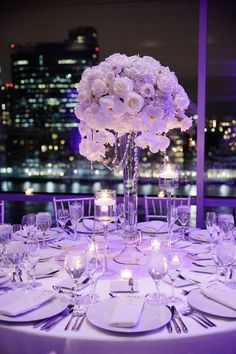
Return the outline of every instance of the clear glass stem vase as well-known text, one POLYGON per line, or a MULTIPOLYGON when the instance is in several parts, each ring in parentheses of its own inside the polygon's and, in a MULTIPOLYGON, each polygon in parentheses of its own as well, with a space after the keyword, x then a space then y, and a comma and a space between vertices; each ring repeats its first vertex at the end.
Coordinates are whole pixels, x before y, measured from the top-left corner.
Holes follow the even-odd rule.
POLYGON ((124 194, 125 220, 124 219, 123 236, 125 246, 119 255, 114 258, 115 261, 122 264, 142 264, 142 255, 141 251, 137 247, 141 240, 140 233, 137 227, 137 216, 138 194, 138 175, 139 153, 139 149, 135 143, 136 133, 131 133, 122 138, 121 144, 123 152, 122 156, 123 162, 123 172, 124 194))

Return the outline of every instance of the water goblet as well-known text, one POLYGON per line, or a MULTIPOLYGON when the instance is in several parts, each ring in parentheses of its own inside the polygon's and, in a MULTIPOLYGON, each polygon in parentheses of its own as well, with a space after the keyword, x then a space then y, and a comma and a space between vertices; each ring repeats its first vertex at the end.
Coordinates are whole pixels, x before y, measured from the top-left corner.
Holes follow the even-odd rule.
POLYGON ((74 282, 74 293, 76 294, 74 297, 74 310, 78 309, 79 308, 78 301, 79 303, 78 288, 78 281, 84 272, 86 268, 86 253, 83 251, 71 251, 66 254, 65 261, 64 266, 65 264, 65 269, 66 271, 73 280, 74 282))
POLYGON ((209 233, 210 237, 210 241, 211 240, 216 229, 216 222, 217 224, 216 213, 214 212, 207 212, 206 215, 206 228, 209 233))
POLYGON ((104 235, 104 275, 106 276, 114 274, 114 271, 108 269, 108 246, 107 242, 108 232, 108 228, 111 222, 114 222, 116 218, 115 214, 116 212, 116 192, 112 190, 102 190, 95 193, 95 211, 94 216, 95 214, 95 219, 103 225, 104 235))
POLYGON ((178 219, 182 227, 182 239, 185 239, 185 228, 188 223, 189 223, 190 217, 190 207, 186 205, 180 205, 177 207, 177 211, 178 219))
POLYGON ((152 304, 155 305, 161 305, 165 302, 164 298, 160 294, 159 286, 160 282, 160 280, 164 278, 168 271, 168 261, 166 257, 161 253, 153 252, 151 252, 149 259, 148 257, 147 265, 147 269, 149 274, 152 278, 154 281, 156 288, 156 292, 153 294, 149 294, 147 297, 147 301, 152 304))
POLYGON ((36 214, 32 213, 23 215, 21 224, 23 228, 23 229, 26 233, 28 238, 30 238, 35 228, 36 222, 36 214))
POLYGON ((22 225, 20 224, 12 224, 12 238, 13 240, 22 239, 23 235, 22 233, 23 229, 22 225))
POLYGON ((45 237, 46 239, 46 234, 47 230, 51 227, 52 222, 51 215, 49 212, 38 212, 36 216, 36 225, 39 230, 43 233, 43 247, 46 247, 46 242, 45 237))
POLYGON ((73 236, 74 240, 76 240, 77 232, 77 226, 81 219, 82 219, 84 212, 83 205, 82 203, 74 202, 69 205, 69 212, 70 220, 72 225, 73 231, 73 236))
POLYGON ((36 265, 38 261, 39 257, 39 242, 37 238, 33 238, 35 239, 30 239, 27 241, 26 250, 25 264, 28 276, 28 286, 30 289, 34 287, 36 287, 35 271, 36 265))

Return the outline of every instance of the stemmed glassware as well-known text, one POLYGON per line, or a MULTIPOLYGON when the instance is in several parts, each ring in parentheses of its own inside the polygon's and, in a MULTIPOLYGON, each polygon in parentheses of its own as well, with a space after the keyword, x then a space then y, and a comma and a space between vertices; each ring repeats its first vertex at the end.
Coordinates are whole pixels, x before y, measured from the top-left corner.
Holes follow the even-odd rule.
POLYGON ((25 261, 26 268, 28 275, 28 282, 29 288, 32 288, 36 286, 35 273, 36 264, 37 264, 39 257, 39 243, 37 238, 32 238, 34 239, 29 239, 27 242, 26 254, 25 261))
POLYGON ((225 278, 225 284, 227 283, 227 279, 228 271, 229 270, 236 260, 236 249, 235 240, 231 238, 232 239, 223 239, 219 238, 217 242, 216 247, 216 253, 219 260, 219 263, 223 266, 225 278))
POLYGON ((43 247, 47 246, 46 245, 46 234, 47 230, 51 227, 52 221, 51 214, 48 212, 38 212, 36 216, 36 225, 38 228, 43 234, 43 247))
POLYGON ((123 232, 124 227, 125 217, 125 207, 124 203, 120 203, 118 204, 117 205, 116 211, 117 215, 117 222, 118 222, 120 223, 116 226, 119 226, 123 232))
POLYGON ((97 283, 99 279, 103 274, 104 270, 104 259, 99 252, 96 243, 93 243, 89 245, 89 249, 87 253, 87 272, 89 277, 91 281, 91 290, 89 295, 90 297, 90 304, 94 304, 96 300, 96 296, 95 292, 97 283))
POLYGON ((212 240, 213 236, 214 231, 215 233, 217 223, 216 214, 215 212, 207 212, 206 215, 206 225, 207 231, 208 231, 210 236, 210 240, 212 240))
POLYGON ((173 190, 179 186, 179 168, 177 165, 171 164, 168 162, 165 163, 160 166, 159 183, 159 187, 167 191, 167 213, 168 233, 168 238, 170 241, 172 237, 171 234, 172 233, 171 226, 171 195, 173 190))
POLYGON ((63 233, 66 231, 64 230, 66 225, 70 218, 69 211, 68 209, 60 208, 62 209, 57 209, 57 219, 61 227, 63 233))
POLYGON ((150 277, 151 276, 155 283, 156 288, 156 292, 153 294, 149 294, 147 297, 147 301, 154 305, 161 305, 165 302, 163 297, 160 294, 159 286, 160 282, 160 280, 164 278, 168 271, 168 261, 166 257, 161 253, 159 253, 155 251, 153 251, 148 259, 147 264, 147 269, 149 273, 150 277))
POLYGON ((190 220, 190 207, 186 205, 179 205, 177 208, 177 213, 178 219, 182 227, 182 238, 184 241, 185 237, 185 229, 190 220))
POLYGON ((218 217, 218 223, 221 235, 221 237, 225 239, 229 239, 233 237, 234 225, 234 218, 232 214, 219 214, 218 217))
POLYGON ((23 228, 23 229, 26 233, 28 238, 30 238, 32 235, 33 230, 35 229, 36 221, 36 214, 32 213, 23 215, 21 224, 23 228))
POLYGON ((17 287, 22 285, 22 282, 18 283, 16 278, 17 276, 20 280, 21 278, 21 271, 20 267, 26 255, 26 244, 21 240, 15 240, 10 242, 6 245, 6 249, 5 252, 7 257, 14 266, 13 276, 12 277, 12 281, 13 287, 17 287))
POLYGON ((12 237, 12 226, 9 224, 0 224, 0 247, 1 245, 0 252, 0 265, 4 260, 4 256, 6 245, 10 240, 12 237))
POLYGON ((172 293, 170 298, 171 302, 171 303, 176 304, 178 301, 178 303, 182 303, 182 301, 181 299, 176 297, 175 292, 175 284, 176 280, 180 274, 182 267, 182 259, 181 255, 174 253, 172 253, 168 255, 168 275, 171 281, 172 289, 172 293))
POLYGON ((111 222, 115 221, 116 217, 116 192, 113 190, 108 190, 104 189, 106 190, 102 190, 95 193, 95 202, 94 204, 95 208, 94 217, 95 215, 95 220, 99 221, 103 226, 104 234, 104 274, 105 276, 110 275, 114 272, 108 269, 108 246, 107 242, 108 232, 108 228, 111 222))
POLYGON ((71 251, 69 252, 68 252, 65 258, 65 269, 74 282, 74 293, 76 294, 74 297, 74 312, 79 306, 78 285, 78 281, 81 277, 85 271, 86 267, 86 253, 83 251, 71 251))
POLYGON ((69 213, 70 219, 73 229, 73 236, 74 240, 76 240, 77 232, 77 226, 81 219, 82 219, 84 212, 83 208, 83 204, 82 203, 74 202, 69 205, 69 213))

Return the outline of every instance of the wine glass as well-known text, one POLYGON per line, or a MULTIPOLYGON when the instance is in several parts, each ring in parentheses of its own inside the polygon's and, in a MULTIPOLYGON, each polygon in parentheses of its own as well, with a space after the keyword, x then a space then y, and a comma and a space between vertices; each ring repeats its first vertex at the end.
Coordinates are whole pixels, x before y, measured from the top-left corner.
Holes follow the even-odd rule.
POLYGON ((10 240, 12 237, 12 226, 9 224, 0 224, 0 243, 3 245, 7 244, 10 240))
POLYGON ((168 241, 168 246, 170 247, 172 246, 173 234, 173 228, 178 218, 177 209, 178 208, 174 205, 171 206, 170 217, 170 225, 171 229, 169 230, 171 230, 170 237, 168 241))
MULTIPOLYGON (((61 227, 63 234, 65 231, 64 229, 66 224, 70 218, 69 211, 68 209, 60 208, 62 209, 57 209, 57 219, 61 227)), ((61 238, 59 236, 59 242, 61 238)))
POLYGON ((65 269, 74 282, 74 293, 76 294, 74 297, 74 306, 75 304, 74 310, 79 308, 77 306, 78 304, 79 299, 78 292, 78 280, 82 275, 84 272, 86 268, 86 253, 83 251, 71 251, 66 254, 65 261, 64 266, 65 264, 65 269))
POLYGON ((235 261, 236 259, 236 250, 235 241, 231 239, 219 239, 216 246, 216 253, 219 260, 219 263, 223 266, 225 278, 225 285, 227 282, 227 277, 228 271, 235 261))
POLYGON ((20 266, 24 259, 26 254, 26 244, 21 240, 15 240, 8 243, 5 248, 5 252, 7 257, 13 265, 14 269, 12 277, 12 281, 13 287, 17 287, 22 285, 22 282, 18 283, 16 277, 17 277, 21 280, 21 276, 22 270, 21 272, 20 266))
POLYGON ((229 239, 233 237, 234 225, 234 218, 232 214, 219 214, 218 216, 219 230, 220 228, 221 237, 224 239, 229 239))
POLYGON ((110 275, 115 272, 108 269, 108 247, 107 243, 108 229, 110 223, 114 221, 115 221, 116 205, 116 192, 112 190, 102 190, 95 193, 95 200, 94 204, 95 208, 95 220, 99 221, 103 226, 104 232, 104 275, 110 275))
POLYGON ((25 264, 28 276, 28 282, 29 288, 32 288, 36 286, 35 273, 36 264, 37 264, 39 257, 39 242, 37 238, 33 238, 35 239, 30 239, 27 241, 26 250, 25 264))
POLYGON ((74 240, 76 240, 77 232, 77 226, 81 219, 82 219, 84 213, 83 204, 81 203, 76 202, 69 204, 69 213, 70 219, 73 229, 74 240))
POLYGON ((179 205, 177 208, 177 213, 178 219, 182 227, 182 239, 185 239, 185 228, 188 223, 189 223, 190 217, 190 207, 186 205, 179 205))
POLYGON ((172 289, 172 293, 170 299, 171 303, 175 304, 178 303, 182 303, 182 301, 181 299, 176 297, 175 293, 175 289, 176 285, 175 284, 176 280, 180 274, 182 267, 182 256, 179 254, 174 253, 170 253, 168 256, 168 275, 171 281, 172 289))
POLYGON ((97 244, 94 242, 87 247, 89 248, 87 254, 87 272, 89 277, 91 281, 91 290, 89 295, 91 304, 94 304, 97 298, 95 292, 97 283, 99 279, 103 274, 104 270, 104 260, 102 256, 98 250, 97 244))
POLYGON ((12 224, 12 239, 14 240, 18 239, 22 239, 23 234, 22 236, 22 234, 23 228, 21 224, 12 224))
POLYGON ((159 183, 160 188, 166 190, 167 194, 167 214, 168 232, 169 244, 171 244, 172 233, 171 226, 171 206, 172 208, 171 201, 171 194, 174 189, 178 188, 179 184, 179 166, 177 165, 172 164, 168 163, 165 163, 160 166, 159 183))
POLYGON ((214 231, 216 230, 216 222, 217 224, 216 213, 214 212, 207 212, 206 215, 206 225, 207 231, 208 231, 210 235, 210 239, 212 239, 214 231))
POLYGON ((30 238, 32 233, 35 228, 36 222, 36 214, 32 213, 23 215, 21 224, 23 228, 23 229, 26 233, 28 238, 30 238))
POLYGON ((38 212, 36 216, 36 225, 38 228, 43 234, 43 247, 47 246, 46 245, 46 239, 45 241, 46 236, 46 232, 50 227, 52 223, 51 214, 48 212, 38 212))
POLYGON ((156 292, 153 294, 149 294, 147 297, 147 301, 154 305, 160 305, 164 303, 164 299, 160 294, 159 286, 160 282, 160 280, 164 278, 168 271, 168 260, 162 253, 152 252, 147 262, 147 267, 149 274, 152 278, 154 281, 156 288, 156 292))

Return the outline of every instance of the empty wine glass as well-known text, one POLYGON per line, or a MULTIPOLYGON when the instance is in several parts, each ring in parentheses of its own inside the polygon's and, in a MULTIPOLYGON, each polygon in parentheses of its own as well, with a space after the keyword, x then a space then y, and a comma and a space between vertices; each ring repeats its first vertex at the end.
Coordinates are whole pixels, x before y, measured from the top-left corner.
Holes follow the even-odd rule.
POLYGON ((160 294, 159 286, 160 282, 160 280, 164 278, 168 271, 168 263, 167 259, 163 254, 155 252, 151 252, 151 254, 147 262, 147 267, 149 274, 152 278, 154 281, 156 288, 156 292, 153 294, 149 294, 147 297, 147 301, 155 305, 160 305, 164 303, 164 298, 160 294))
POLYGON ((62 233, 66 232, 65 231, 64 229, 66 224, 70 218, 69 211, 68 209, 60 208, 62 209, 57 209, 57 219, 59 223, 62 230, 62 233))
POLYGON ((47 246, 46 245, 46 231, 50 228, 52 223, 51 214, 48 212, 38 212, 36 216, 36 225, 38 228, 43 234, 43 247, 47 246))
POLYGON ((108 247, 107 243, 108 229, 110 223, 114 221, 115 221, 116 215, 115 217, 116 211, 116 192, 112 190, 102 190, 95 193, 95 204, 94 202, 95 208, 95 220, 99 221, 103 226, 104 232, 104 263, 105 261, 104 268, 104 275, 110 275, 114 273, 114 271, 108 269, 108 247))
POLYGON ((224 239, 229 239, 233 238, 234 226, 234 218, 232 214, 219 214, 218 216, 219 230, 220 228, 221 237, 224 239))
POLYGON ((39 243, 37 238, 33 238, 35 239, 29 239, 27 242, 26 252, 25 263, 26 268, 28 276, 28 284, 29 288, 32 288, 36 286, 35 273, 36 264, 37 264, 39 257, 39 243))
POLYGON ((217 242, 216 249, 216 253, 220 263, 223 266, 224 270, 225 280, 225 285, 227 282, 227 277, 228 271, 235 261, 236 259, 236 250, 235 241, 231 239, 232 240, 225 239, 221 239, 217 242))
POLYGON ((22 217, 22 221, 21 224, 26 233, 27 237, 30 238, 34 229, 35 229, 36 221, 36 214, 32 213, 28 214, 27 214, 22 217))
POLYGON ((189 223, 190 217, 190 207, 185 205, 180 205, 177 207, 177 211, 178 219, 182 227, 182 239, 185 239, 185 228, 188 223, 189 223))
POLYGON ((87 272, 89 277, 91 281, 91 290, 89 295, 91 305, 92 303, 93 305, 97 298, 95 292, 97 283, 99 279, 103 274, 104 270, 104 259, 98 250, 98 248, 97 244, 93 242, 89 246, 89 248, 87 254, 87 272))
POLYGON ((69 213, 70 219, 73 229, 73 237, 75 241, 77 234, 77 226, 81 219, 82 219, 84 211, 82 203, 74 202, 69 205, 69 213))
POLYGON ((21 272, 22 272, 20 267, 25 257, 26 253, 26 245, 23 241, 19 240, 15 240, 6 244, 5 251, 7 257, 13 265, 14 266, 14 270, 12 276, 12 281, 13 287, 17 287, 23 285, 22 282, 18 283, 16 278, 20 279, 21 282, 21 272))
POLYGON ((217 221, 216 217, 216 213, 214 212, 207 212, 206 215, 206 226, 208 233, 209 231, 210 238, 212 241, 213 235, 214 231, 215 233, 217 221))
POLYGON ((173 236, 173 228, 178 218, 177 209, 178 208, 173 205, 171 206, 170 215, 170 236, 168 240, 168 246, 170 247, 172 246, 173 236))
POLYGON ((78 304, 79 300, 78 291, 78 281, 84 272, 86 268, 86 253, 83 251, 71 251, 69 252, 68 252, 65 258, 65 269, 74 282, 74 293, 76 294, 74 297, 74 306, 75 304, 74 310, 76 309, 75 308, 78 304))
POLYGON ((168 256, 168 275, 171 281, 172 289, 172 293, 170 299, 171 303, 175 304, 177 303, 181 303, 183 302, 182 299, 176 297, 175 293, 175 289, 176 285, 175 284, 176 280, 180 274, 182 267, 182 256, 179 254, 174 253, 170 253, 168 256))

